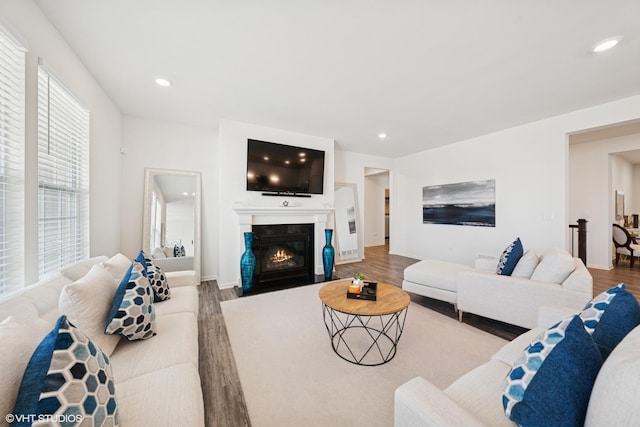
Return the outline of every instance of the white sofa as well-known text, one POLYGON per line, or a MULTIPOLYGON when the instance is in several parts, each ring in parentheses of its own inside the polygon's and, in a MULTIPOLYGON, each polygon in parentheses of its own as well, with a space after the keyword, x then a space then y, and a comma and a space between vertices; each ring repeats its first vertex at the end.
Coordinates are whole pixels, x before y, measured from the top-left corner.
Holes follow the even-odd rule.
MULTIPOLYGON (((130 341, 118 335, 106 336, 117 341, 110 357, 121 426, 148 426, 175 425, 204 426, 204 407, 198 367, 199 357, 198 334, 198 279, 193 271, 166 272, 171 292, 171 299, 152 304, 156 314, 155 325, 156 336, 142 341, 130 341)), ((95 265, 100 263, 113 274, 113 292, 130 263, 124 255, 118 254, 110 259, 104 256, 95 257, 67 268, 29 287, 4 297, 0 301, 0 322, 12 317, 25 327, 23 333, 15 334, 16 330, 4 330, 0 324, 0 339, 4 339, 4 348, 0 349, 0 390, 2 391, 0 425, 6 425, 5 416, 12 413, 24 371, 32 353, 46 334, 51 330, 60 315, 61 293, 66 286, 83 279, 95 265), (10 336, 13 341, 12 348, 8 350, 6 338, 10 336)))
MULTIPOLYGON (((537 328, 525 333, 503 347, 487 362, 462 376, 445 389, 441 390, 422 377, 417 377, 405 383, 396 389, 394 407, 394 427, 456 427, 460 426, 471 427, 482 426, 489 427, 516 426, 513 422, 506 417, 502 404, 502 394, 507 376, 514 362, 529 344, 544 328, 537 328)), ((640 380, 640 325, 626 336, 608 357, 599 372, 590 396, 585 426, 593 427, 638 425, 640 418, 640 403, 636 397, 640 380)))
POLYGON ((592 298, 593 286, 592 276, 579 258, 573 258, 565 249, 551 248, 538 258, 534 251, 528 251, 517 265, 512 275, 508 276, 496 274, 498 258, 486 256, 479 257, 473 267, 455 263, 433 260, 424 260, 405 268, 402 286, 406 291, 453 303, 462 322, 464 311, 530 329, 537 326, 538 312, 541 307, 549 305, 563 306, 579 310, 592 298))

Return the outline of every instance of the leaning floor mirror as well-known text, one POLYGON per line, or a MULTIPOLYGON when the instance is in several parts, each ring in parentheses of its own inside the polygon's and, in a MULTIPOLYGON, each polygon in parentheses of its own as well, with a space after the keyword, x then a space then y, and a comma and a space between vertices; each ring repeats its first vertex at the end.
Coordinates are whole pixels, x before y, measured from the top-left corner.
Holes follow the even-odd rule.
POLYGON ((145 175, 143 223, 143 238, 142 247, 146 254, 150 254, 156 264, 165 271, 194 270, 200 278, 201 252, 201 176, 200 172, 145 168, 145 175))
POLYGON ((346 183, 335 183, 334 198, 335 238, 336 236, 336 264, 361 261, 364 257, 362 246, 360 243, 360 234, 362 231, 360 224, 360 217, 356 184, 346 183))

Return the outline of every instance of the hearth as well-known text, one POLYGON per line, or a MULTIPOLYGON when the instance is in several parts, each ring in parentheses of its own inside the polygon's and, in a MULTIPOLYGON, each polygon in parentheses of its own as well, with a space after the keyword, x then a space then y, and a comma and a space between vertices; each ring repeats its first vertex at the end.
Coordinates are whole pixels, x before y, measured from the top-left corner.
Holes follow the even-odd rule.
POLYGON ((254 274, 254 291, 257 292, 288 287, 292 285, 302 285, 314 282, 314 224, 278 224, 276 225, 253 225, 252 229, 254 236, 252 249, 256 257, 256 266, 254 274))

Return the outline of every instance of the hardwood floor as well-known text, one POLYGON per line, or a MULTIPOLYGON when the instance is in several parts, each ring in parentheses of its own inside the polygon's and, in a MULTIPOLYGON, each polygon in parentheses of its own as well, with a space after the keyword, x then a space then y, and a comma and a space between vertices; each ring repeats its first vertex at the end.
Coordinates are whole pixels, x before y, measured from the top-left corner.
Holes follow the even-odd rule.
MULTIPOLYGON (((199 288, 200 297, 199 330, 200 356, 199 354, 200 372, 204 401, 206 427, 239 427, 251 425, 226 328, 220 307, 220 302, 238 297, 233 289, 219 289, 215 281, 204 281, 199 288)), ((356 272, 364 272, 369 278, 401 286, 404 269, 419 260, 388 254, 388 245, 365 248, 365 260, 355 263, 336 265, 336 275, 340 277, 350 277, 356 272)), ((621 261, 618 267, 610 271, 590 269, 594 282, 594 296, 623 281, 631 292, 640 300, 640 267, 631 269, 628 262, 621 261)), ((463 322, 498 336, 510 340, 521 334, 526 329, 466 313, 463 322)), ((451 304, 411 294, 411 300, 452 318, 457 318, 451 304)), ((264 392, 268 392, 267 385, 264 392)))

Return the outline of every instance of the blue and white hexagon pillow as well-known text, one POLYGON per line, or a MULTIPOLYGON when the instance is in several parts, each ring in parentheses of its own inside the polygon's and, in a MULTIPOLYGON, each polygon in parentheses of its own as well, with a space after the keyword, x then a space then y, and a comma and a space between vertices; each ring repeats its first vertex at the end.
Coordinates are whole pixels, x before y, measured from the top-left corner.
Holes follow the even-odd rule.
POLYGON ((154 328, 155 313, 153 309, 153 294, 148 280, 143 274, 144 266, 135 260, 128 270, 117 289, 105 328, 105 334, 121 334, 131 341, 147 339, 156 335, 154 328))
POLYGON ((520 239, 518 238, 508 246, 503 252, 499 260, 497 267, 496 273, 500 275, 505 275, 510 276, 515 268, 518 262, 523 255, 523 246, 520 239))
POLYGON ((602 364, 602 358, 598 349, 591 337, 586 331, 579 317, 575 315, 553 326, 532 342, 515 363, 505 381, 505 388, 502 398, 505 413, 509 419, 522 426, 561 426, 566 427, 583 426, 591 391, 599 370, 602 364))
POLYGON ((51 422, 45 425, 72 425, 115 426, 119 424, 118 409, 112 372, 107 355, 63 316, 58 319, 54 328, 42 341, 34 352, 26 368, 13 412, 14 418, 13 426, 31 426, 34 421, 42 420, 51 422))
POLYGON ((627 291, 624 282, 598 295, 588 303, 580 314, 586 330, 590 333, 605 359, 617 345, 632 330, 640 324, 640 306, 635 296, 627 291))
POLYGON ((145 266, 143 273, 148 279, 154 294, 154 302, 158 302, 166 300, 170 298, 170 290, 168 280, 162 270, 154 263, 152 259, 141 250, 135 260, 139 262, 145 266))

